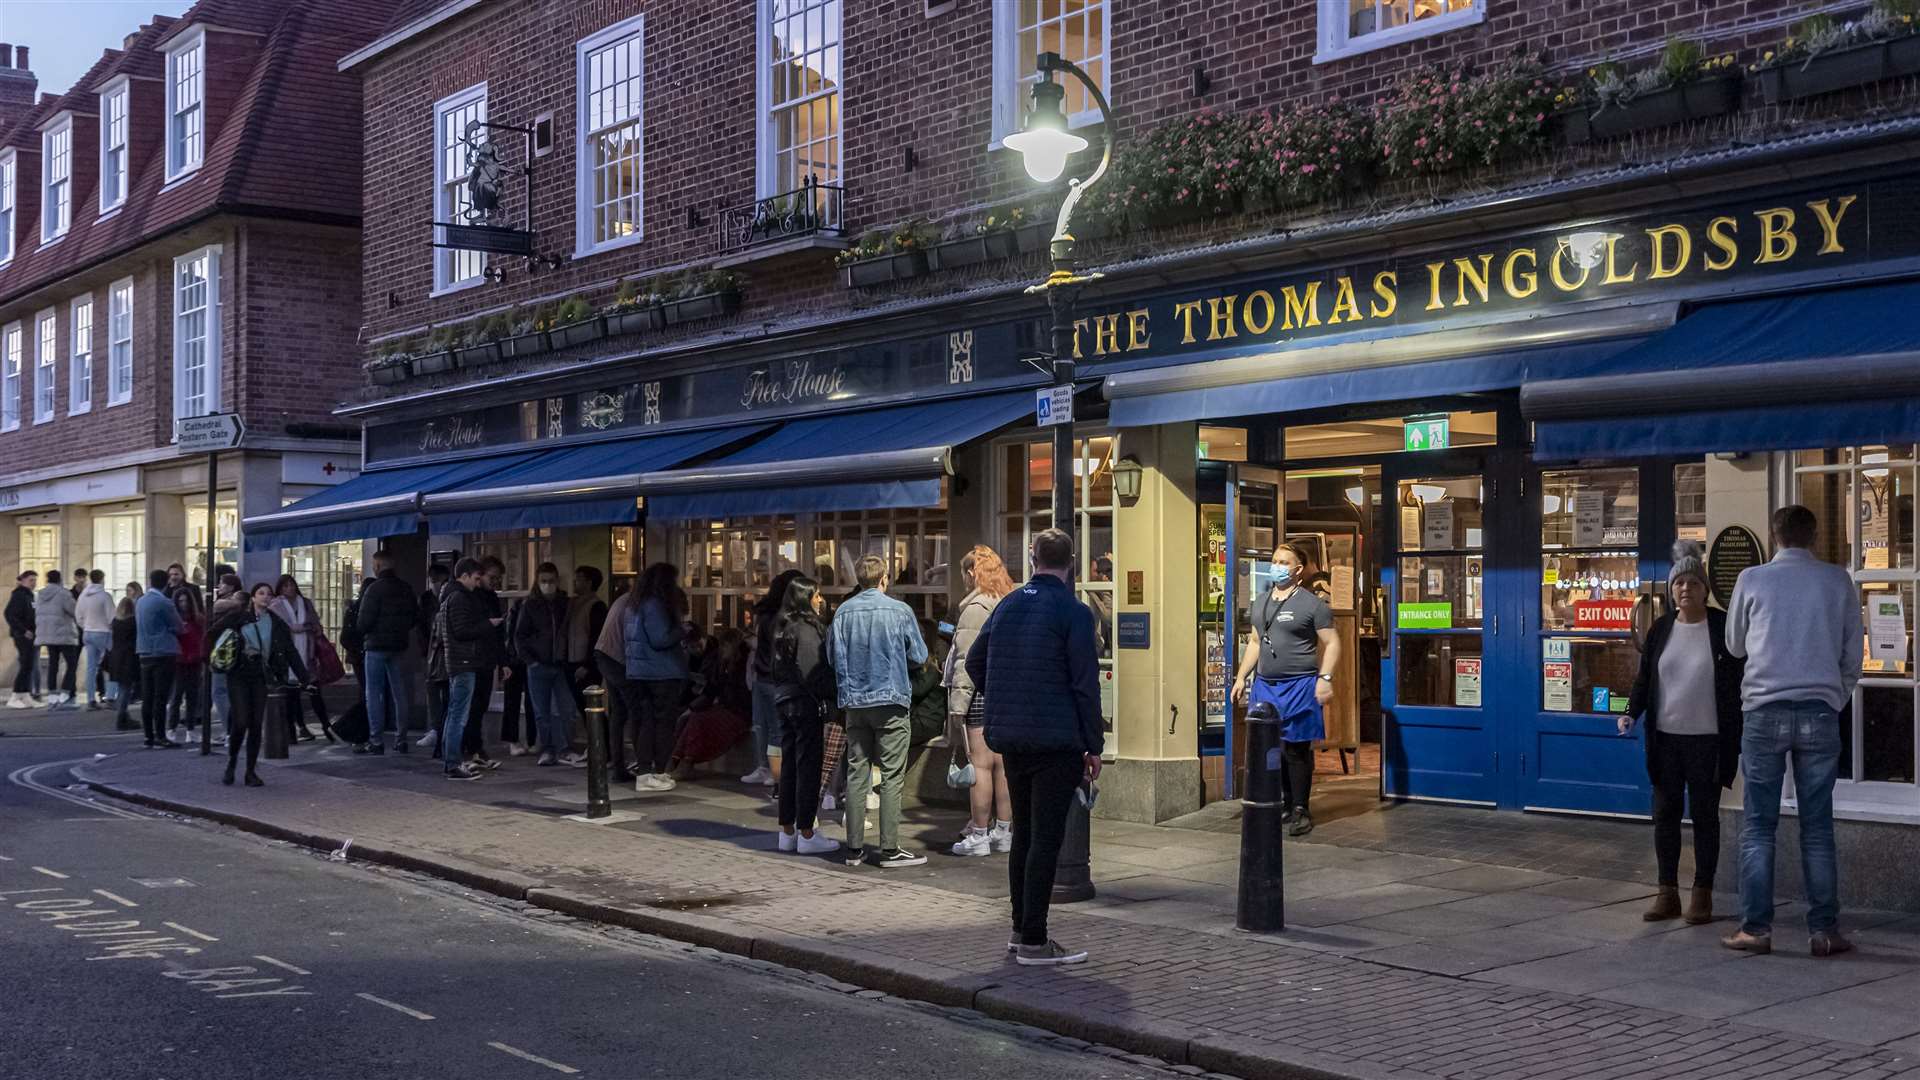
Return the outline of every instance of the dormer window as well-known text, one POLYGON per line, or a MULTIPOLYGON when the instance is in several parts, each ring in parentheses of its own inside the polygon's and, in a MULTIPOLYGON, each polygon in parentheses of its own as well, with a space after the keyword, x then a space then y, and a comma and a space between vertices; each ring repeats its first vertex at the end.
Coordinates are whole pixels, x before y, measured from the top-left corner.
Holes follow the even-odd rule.
POLYGON ((100 137, 99 156, 99 203, 101 214, 120 206, 127 198, 129 173, 128 154, 128 139, 129 83, 123 75, 99 94, 99 129, 100 137))
POLYGON ((0 266, 10 262, 14 254, 16 157, 12 149, 0 153, 0 266))
POLYGON ((65 235, 72 222, 72 117, 64 114, 42 131, 41 243, 49 243, 65 235))
POLYGON ((171 182, 200 167, 204 154, 204 105, 206 44, 204 31, 195 31, 167 49, 166 94, 167 124, 166 162, 166 180, 171 182))

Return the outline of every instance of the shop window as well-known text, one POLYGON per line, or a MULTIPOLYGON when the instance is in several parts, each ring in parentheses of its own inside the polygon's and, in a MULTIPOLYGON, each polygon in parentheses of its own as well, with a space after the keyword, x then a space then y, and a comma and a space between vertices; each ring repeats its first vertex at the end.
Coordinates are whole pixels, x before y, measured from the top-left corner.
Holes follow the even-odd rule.
POLYGON ((1633 468, 1556 471, 1541 474, 1541 709, 1552 712, 1619 713, 1625 710, 1638 665, 1638 653, 1631 640, 1634 607, 1641 588, 1638 557, 1640 509, 1639 471, 1633 468))
POLYGON ((358 592, 362 579, 362 563, 363 545, 357 541, 284 549, 282 553, 282 572, 295 576, 303 594, 312 604, 329 636, 339 634, 347 607, 358 592))
MULTIPOLYGON (((208 513, 203 504, 187 508, 187 539, 183 564, 189 581, 204 588, 207 582, 208 513)), ((217 504, 217 530, 214 563, 236 566, 240 565, 239 520, 236 504, 227 502, 217 504)))
POLYGON ((542 528, 480 533, 471 537, 471 556, 479 560, 490 555, 499 558, 505 568, 503 592, 522 592, 530 589, 536 568, 543 562, 551 561, 552 529, 542 528))
POLYGON ((1476 634, 1433 634, 1409 635, 1401 638, 1397 670, 1397 700, 1399 705, 1478 708, 1481 704, 1481 635, 1476 634))
POLYGON ((1913 646, 1914 607, 1920 580, 1913 549, 1916 453, 1913 445, 1871 445, 1803 451, 1794 455, 1794 499, 1813 510, 1820 526, 1813 553, 1850 571, 1861 591, 1863 626, 1863 676, 1852 703, 1849 723, 1842 726, 1843 748, 1835 803, 1844 809, 1920 816, 1920 785, 1916 785, 1916 683, 1913 646))
MULTIPOLYGON (((1031 100, 1031 88, 1039 79, 1036 62, 1040 53, 1053 52, 1081 67, 1104 93, 1110 94, 1108 63, 1110 55, 1109 25, 1112 0, 998 0, 992 5, 994 58, 993 140, 997 141, 1022 129, 1031 100)), ((1066 93, 1062 106, 1071 127, 1099 121, 1099 108, 1078 80, 1067 78, 1060 81, 1066 93)))
POLYGON ((1481 518, 1483 489, 1480 477, 1441 477, 1402 480, 1396 494, 1399 517, 1399 556, 1396 562, 1395 611, 1396 699, 1399 705, 1481 708, 1482 628, 1485 614, 1484 535, 1481 518))
POLYGON ((57 524, 31 524, 18 526, 18 536, 20 556, 19 567, 16 574, 32 571, 40 575, 40 584, 45 586, 47 572, 60 568, 60 530, 57 524))
POLYGON ((1676 539, 1696 541, 1704 546, 1708 541, 1706 494, 1706 467, 1704 463, 1695 462, 1676 465, 1673 470, 1675 509, 1676 539))
POLYGON ((1198 458, 1203 460, 1245 462, 1249 460, 1248 446, 1249 440, 1248 431, 1244 428, 1201 425, 1198 430, 1198 458))
POLYGON ((1313 61, 1321 63, 1481 23, 1485 18, 1485 0, 1319 0, 1318 48, 1313 61))
POLYGON ((110 591, 119 591, 132 582, 144 585, 147 574, 144 552, 144 519, 141 513, 97 515, 93 520, 93 553, 87 566, 100 569, 106 578, 104 583, 110 591))

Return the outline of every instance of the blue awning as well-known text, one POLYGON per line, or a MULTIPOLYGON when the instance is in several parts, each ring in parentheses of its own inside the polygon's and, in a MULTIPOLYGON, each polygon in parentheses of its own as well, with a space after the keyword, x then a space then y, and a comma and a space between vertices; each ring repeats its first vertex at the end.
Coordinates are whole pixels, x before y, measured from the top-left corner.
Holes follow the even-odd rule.
POLYGON ((260 551, 411 533, 418 527, 420 501, 425 494, 478 480, 525 463, 533 454, 517 453, 494 457, 366 471, 358 476, 273 513, 246 518, 242 526, 245 550, 260 551))
POLYGON ((1534 422, 1535 458, 1548 460, 1782 450, 1877 442, 1920 442, 1920 325, 1911 316, 1920 306, 1920 282, 1900 282, 1714 304, 1693 311, 1672 328, 1611 359, 1605 373, 1531 381, 1522 391, 1522 413, 1534 422))
POLYGON ((769 430, 765 424, 710 430, 676 432, 540 451, 517 465, 425 496, 422 504, 431 530, 442 533, 470 533, 515 529, 633 522, 637 516, 636 501, 646 476, 769 430))
POLYGON ((763 438, 711 462, 650 477, 644 487, 649 518, 728 517, 939 505, 952 449, 1033 415, 1035 394, 1029 389, 972 397, 944 399, 871 410, 824 415, 787 421, 763 438))

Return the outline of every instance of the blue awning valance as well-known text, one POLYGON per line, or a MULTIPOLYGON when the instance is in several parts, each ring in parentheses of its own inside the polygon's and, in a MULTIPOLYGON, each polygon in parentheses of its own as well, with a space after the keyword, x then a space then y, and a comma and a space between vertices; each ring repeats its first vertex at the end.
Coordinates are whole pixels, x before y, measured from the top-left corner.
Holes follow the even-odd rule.
POLYGON ((420 503, 425 494, 468 483, 481 482, 491 475, 517 467, 534 456, 528 453, 517 453, 487 458, 369 471, 276 512, 244 519, 242 526, 245 548, 253 552, 410 533, 418 527, 420 503))

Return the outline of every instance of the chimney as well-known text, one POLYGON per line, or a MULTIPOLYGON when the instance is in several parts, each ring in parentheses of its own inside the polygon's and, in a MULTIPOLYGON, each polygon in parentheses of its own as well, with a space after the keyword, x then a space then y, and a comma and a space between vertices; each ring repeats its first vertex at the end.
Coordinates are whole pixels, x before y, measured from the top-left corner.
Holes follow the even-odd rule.
POLYGON ((25 71, 29 70, 29 47, 25 45, 21 45, 17 47, 17 62, 16 66, 18 70, 25 71))
POLYGON ((9 129, 34 106, 37 95, 37 80, 28 68, 28 46, 0 43, 0 132, 9 129))
POLYGON ((10 69, 13 65, 13 45, 0 42, 0 69, 10 69))

